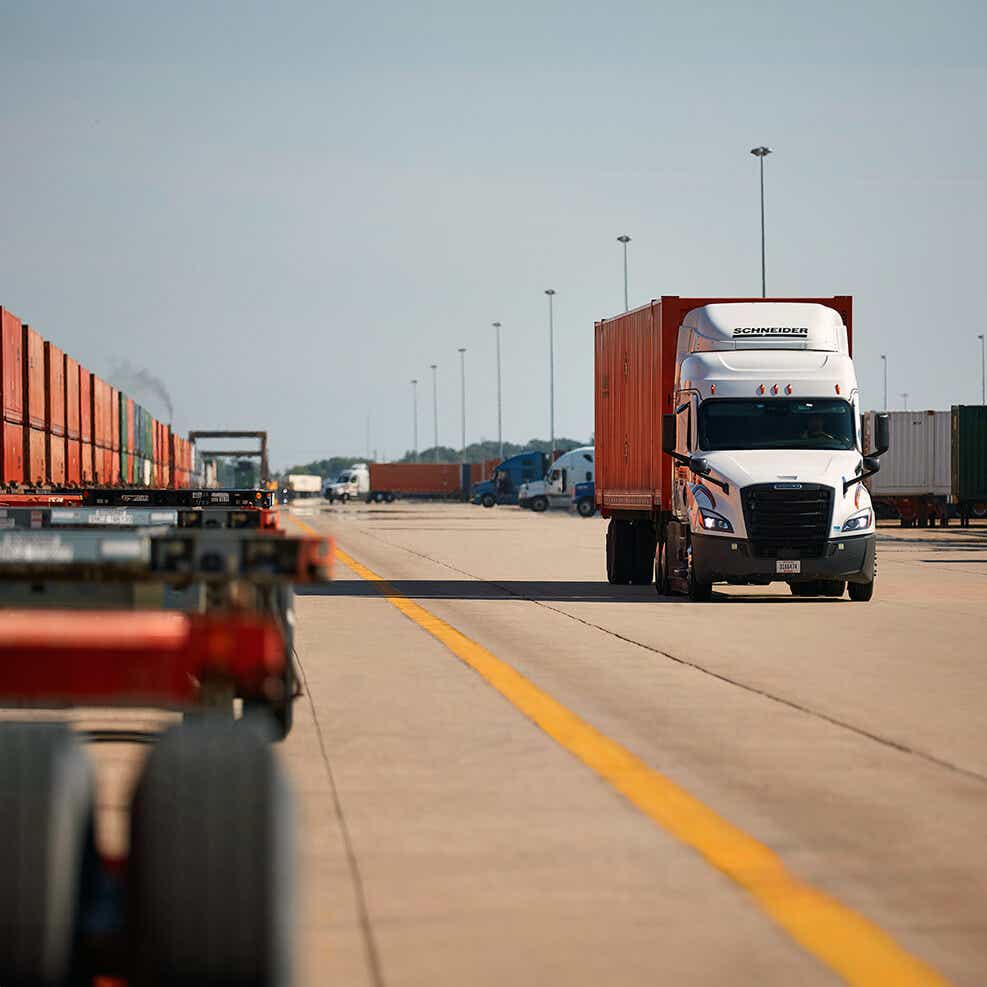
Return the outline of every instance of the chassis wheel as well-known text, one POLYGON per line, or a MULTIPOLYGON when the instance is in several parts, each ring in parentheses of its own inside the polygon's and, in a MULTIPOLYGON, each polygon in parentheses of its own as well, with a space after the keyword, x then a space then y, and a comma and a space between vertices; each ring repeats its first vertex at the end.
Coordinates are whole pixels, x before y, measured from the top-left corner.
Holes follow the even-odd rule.
POLYGON ((863 583, 856 583, 852 582, 848 583, 848 594, 851 601, 860 602, 867 602, 872 599, 874 590, 874 580, 863 583))
POLYGON ((71 731, 63 725, 46 723, 0 723, 0 984, 47 987, 68 983, 75 967, 74 956, 79 935, 80 901, 87 891, 87 880, 97 863, 93 840, 93 781, 89 760, 71 731))
POLYGON ((700 581, 696 579, 694 567, 690 559, 688 578, 688 595, 691 602, 709 602, 712 597, 713 586, 711 582, 700 581))
POLYGON ((579 515, 585 518, 593 516, 595 512, 595 505, 590 499, 584 499, 577 502, 577 511, 579 515))
POLYGON ((207 984, 254 985, 258 987, 284 987, 291 982, 292 912, 293 897, 290 798, 282 772, 265 740, 248 725, 206 720, 172 729, 152 750, 136 790, 131 818, 130 893, 130 925, 134 987, 190 987, 207 984))
POLYGON ((547 510, 548 506, 548 501, 546 497, 542 496, 537 496, 531 500, 531 509, 536 512, 543 512, 547 510))
POLYGON ((496 499, 493 494, 487 493, 481 497, 481 503, 484 508, 493 508, 496 504, 496 499))

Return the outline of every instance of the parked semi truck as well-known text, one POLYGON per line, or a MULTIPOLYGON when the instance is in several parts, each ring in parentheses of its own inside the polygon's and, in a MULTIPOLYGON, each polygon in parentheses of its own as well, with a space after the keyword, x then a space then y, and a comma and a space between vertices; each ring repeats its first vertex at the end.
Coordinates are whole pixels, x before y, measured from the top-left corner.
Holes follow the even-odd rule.
POLYGON ((472 485, 471 501, 490 509, 498 504, 517 504, 519 490, 523 484, 543 478, 548 470, 548 458, 545 453, 537 451, 526 451, 506 459, 495 467, 492 478, 472 485))
POLYGON ((349 500, 368 494, 370 489, 370 476, 368 467, 366 463, 356 463, 343 471, 335 478, 326 483, 322 495, 331 503, 337 500, 345 503, 349 500))
POLYGON ((563 454, 552 464, 543 478, 523 484, 518 493, 518 502, 520 506, 539 512, 552 508, 569 507, 575 484, 595 480, 595 452, 593 446, 585 446, 571 450, 563 454))
POLYGON ((794 595, 841 595, 848 586, 851 600, 866 601, 872 597, 876 572, 874 512, 863 480, 875 474, 888 447, 888 416, 875 416, 875 446, 870 456, 863 456, 860 400, 852 359, 852 301, 850 297, 781 299, 693 298, 667 296, 633 311, 595 325, 595 432, 598 454, 595 497, 602 514, 610 519, 606 540, 606 569, 611 583, 655 583, 660 594, 685 593, 694 601, 710 600, 714 582, 758 585, 784 580, 794 595))

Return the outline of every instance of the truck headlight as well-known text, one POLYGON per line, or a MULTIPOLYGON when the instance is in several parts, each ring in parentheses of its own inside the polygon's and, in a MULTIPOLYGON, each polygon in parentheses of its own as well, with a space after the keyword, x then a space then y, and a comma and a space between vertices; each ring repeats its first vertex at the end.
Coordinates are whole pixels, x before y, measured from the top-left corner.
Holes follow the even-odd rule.
POLYGON ((843 532, 861 531, 871 526, 871 521, 872 513, 869 509, 857 514, 845 521, 842 527, 843 532))
POLYGON ((704 529, 725 532, 733 532, 732 524, 724 517, 712 511, 704 509, 700 509, 701 522, 704 529))

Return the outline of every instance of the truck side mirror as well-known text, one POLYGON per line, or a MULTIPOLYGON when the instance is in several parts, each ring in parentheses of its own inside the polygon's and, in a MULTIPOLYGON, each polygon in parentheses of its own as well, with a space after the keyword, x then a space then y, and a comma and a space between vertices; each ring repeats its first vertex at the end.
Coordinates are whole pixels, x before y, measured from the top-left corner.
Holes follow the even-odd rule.
POLYGON ((711 468, 707 460, 702 457, 691 457, 689 461, 689 465, 692 472, 698 475, 706 476, 711 472, 711 468))
POLYGON ((890 447, 890 416, 885 413, 881 413, 874 416, 875 438, 875 444, 876 448, 872 451, 871 455, 878 457, 882 455, 888 451, 890 447))
POLYGON ((877 473, 880 469, 880 460, 875 456, 865 456, 863 459, 862 464, 865 471, 869 473, 877 473))
POLYGON ((676 416, 673 414, 664 414, 662 417, 662 449, 665 454, 674 454, 676 447, 676 416))

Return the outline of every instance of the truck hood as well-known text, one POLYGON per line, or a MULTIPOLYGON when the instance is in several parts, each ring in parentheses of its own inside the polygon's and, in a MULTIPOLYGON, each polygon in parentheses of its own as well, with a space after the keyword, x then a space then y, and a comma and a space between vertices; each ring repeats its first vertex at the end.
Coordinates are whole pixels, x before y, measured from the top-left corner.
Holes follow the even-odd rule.
POLYGON ((858 451, 816 450, 743 450, 713 452, 703 455, 713 469, 713 475, 741 487, 762 483, 792 482, 819 483, 837 487, 846 479, 852 477, 861 461, 861 455, 858 451))

